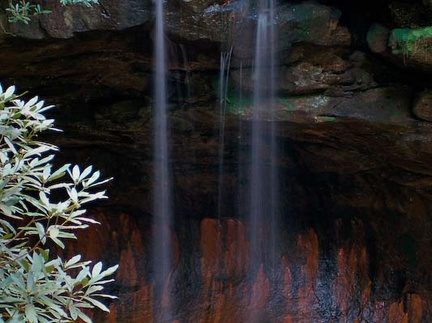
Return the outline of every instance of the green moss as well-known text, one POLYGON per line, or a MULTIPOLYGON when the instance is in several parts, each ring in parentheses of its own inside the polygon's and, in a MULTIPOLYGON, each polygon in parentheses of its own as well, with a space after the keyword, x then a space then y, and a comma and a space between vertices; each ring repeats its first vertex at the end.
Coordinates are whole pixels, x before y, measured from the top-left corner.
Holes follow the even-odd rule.
POLYGON ((336 117, 328 116, 316 116, 315 119, 320 122, 333 122, 337 121, 337 118, 336 117))
POLYGON ((401 29, 396 29, 392 30, 391 35, 389 39, 389 47, 392 48, 392 54, 413 55, 416 49, 416 45, 420 41, 426 38, 432 37, 432 26, 416 29, 407 29, 409 28, 401 29))
POLYGON ((230 96, 227 98, 226 111, 228 114, 239 115, 244 115, 246 112, 246 108, 252 106, 254 100, 250 97, 246 97, 241 99, 237 96, 230 96))
POLYGON ((278 98, 277 100, 281 105, 285 107, 287 111, 293 111, 294 109, 294 105, 292 101, 290 99, 286 98, 278 98))

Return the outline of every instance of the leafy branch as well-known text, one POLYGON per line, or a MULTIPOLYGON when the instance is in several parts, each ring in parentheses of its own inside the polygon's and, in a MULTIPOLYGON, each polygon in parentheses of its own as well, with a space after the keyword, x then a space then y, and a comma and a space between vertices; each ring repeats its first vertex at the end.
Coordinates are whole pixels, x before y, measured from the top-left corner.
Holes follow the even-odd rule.
POLYGON ((4 92, 0 85, 0 322, 71 322, 79 318, 86 322, 92 322, 84 310, 96 307, 108 312, 107 307, 96 298, 116 298, 102 292, 104 285, 112 281, 109 277, 115 272, 118 266, 113 266, 103 271, 101 262, 91 267, 90 261, 81 261, 81 254, 67 260, 50 256, 48 245, 53 243, 65 249, 64 239, 76 239, 75 230, 85 228, 98 222, 85 215, 83 205, 96 200, 106 198, 105 191, 98 188, 111 179, 100 179, 100 171, 94 171, 92 165, 82 170, 77 166, 65 165, 55 169, 52 164, 58 147, 37 140, 38 133, 46 130, 60 131, 54 127, 54 120, 45 118, 44 113, 51 108, 35 97, 26 102, 20 99, 15 93, 15 87, 10 87, 4 92))

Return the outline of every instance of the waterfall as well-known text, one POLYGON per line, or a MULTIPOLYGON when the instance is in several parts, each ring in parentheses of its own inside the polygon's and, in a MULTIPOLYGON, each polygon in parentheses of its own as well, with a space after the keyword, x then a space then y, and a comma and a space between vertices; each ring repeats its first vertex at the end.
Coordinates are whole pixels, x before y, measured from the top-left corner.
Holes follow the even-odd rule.
POLYGON ((160 308, 165 318, 171 314, 171 302, 169 296, 169 281, 172 264, 172 245, 171 230, 173 221, 172 216, 171 179, 170 181, 168 144, 169 132, 168 126, 167 89, 167 78, 166 47, 164 37, 164 9, 163 0, 155 0, 155 6, 156 7, 154 48, 155 70, 154 74, 155 94, 154 137, 154 159, 153 198, 154 202, 153 247, 154 278, 155 306, 160 308))
POLYGON ((276 124, 274 119, 275 107, 276 80, 275 63, 275 23, 274 18, 275 0, 260 0, 258 4, 258 17, 256 33, 254 68, 254 89, 251 128, 251 136, 249 204, 250 209, 249 214, 251 261, 252 272, 256 272, 260 265, 266 263, 274 268, 276 257, 275 253, 278 235, 279 222, 277 218, 278 200, 277 196, 278 186, 275 162, 277 156, 276 133, 276 124))

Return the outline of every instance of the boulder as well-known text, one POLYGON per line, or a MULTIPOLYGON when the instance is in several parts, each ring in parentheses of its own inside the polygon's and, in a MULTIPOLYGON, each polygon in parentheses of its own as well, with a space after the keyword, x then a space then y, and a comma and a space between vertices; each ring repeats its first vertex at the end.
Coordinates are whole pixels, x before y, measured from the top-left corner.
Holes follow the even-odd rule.
POLYGON ((384 26, 379 24, 373 24, 369 29, 368 33, 367 34, 367 42, 372 52, 377 53, 385 53, 388 47, 388 42, 390 34, 390 30, 384 26))
POLYGON ((410 89, 398 87, 384 87, 380 88, 376 88, 365 91, 355 92, 352 94, 339 97, 334 97, 322 94, 316 95, 286 97, 279 100, 279 109, 281 118, 290 120, 295 117, 295 113, 302 113, 319 121, 333 121, 337 118, 348 118, 390 123, 402 123, 410 121, 410 89))
MULTIPOLYGON (((303 94, 312 94, 323 92, 331 96, 340 96, 347 92, 365 90, 376 85, 371 72, 362 65, 366 65, 367 61, 363 52, 358 51, 349 56, 349 52, 344 48, 320 46, 302 43, 294 45, 289 54, 287 59, 283 61, 284 65, 277 68, 278 72, 278 88, 280 94, 300 95, 303 94)), ((254 87, 253 76, 253 69, 248 68, 242 70, 238 69, 234 69, 231 73, 233 81, 247 91, 253 91, 254 87)))
POLYGON ((340 25, 341 12, 331 7, 311 2, 305 2, 297 4, 285 6, 283 10, 279 10, 278 19, 280 22, 280 30, 282 42, 285 40, 292 43, 307 43, 325 46, 349 46, 351 41, 350 33, 346 27, 340 25))
POLYGON ((370 28, 367 35, 367 41, 370 48, 373 52, 380 54, 404 68, 408 67, 428 72, 432 71, 432 58, 429 53, 432 49, 432 27, 414 28, 416 29, 406 28, 401 28, 390 30, 383 26, 374 24, 370 28))
POLYGON ((208 41, 221 43, 230 41, 231 28, 235 22, 233 13, 235 10, 235 5, 230 5, 228 0, 218 1, 202 0, 200 1, 173 1, 167 2, 165 17, 165 25, 166 31, 170 36, 170 38, 179 39, 185 42, 208 41))
POLYGON ((413 111, 414 115, 418 117, 420 119, 428 121, 432 121, 432 89, 428 89, 421 92, 417 95, 413 109, 413 111))
POLYGON ((152 0, 146 0, 141 1, 135 0, 100 0, 100 4, 89 7, 82 5, 62 6, 58 0, 53 1, 47 1, 44 5, 44 9, 51 10, 51 14, 34 17, 28 25, 21 23, 11 23, 7 25, 7 29, 16 36, 33 39, 52 38, 71 38, 75 33, 96 30, 119 30, 147 23, 152 18, 152 0))
MULTIPOLYGON (((279 7, 275 19, 275 23, 277 27, 277 36, 279 40, 277 50, 281 53, 285 53, 294 45, 299 43, 330 47, 331 46, 340 46, 345 47, 350 45, 351 41, 351 35, 348 29, 340 24, 340 20, 341 12, 331 7, 311 2, 305 2, 294 4, 286 4, 279 7)), ((251 59, 254 54, 255 46, 254 25, 256 24, 257 14, 247 16, 250 21, 237 24, 243 28, 236 31, 236 41, 234 49, 235 56, 241 59, 251 59)))
MULTIPOLYGON (((235 45, 234 51, 236 56, 243 59, 253 57, 256 25, 258 16, 254 8, 250 8, 241 1, 220 0, 216 1, 209 0, 191 1, 178 0, 166 2, 165 11, 165 27, 167 35, 176 42, 185 43, 199 43, 206 47, 210 43, 222 44, 226 46, 235 45)), ((10 24, 6 23, 6 29, 15 36, 33 39, 56 38, 71 38, 77 33, 99 30, 120 30, 144 24, 148 30, 153 17, 153 6, 151 0, 138 1, 136 0, 116 1, 101 0, 99 5, 88 7, 80 5, 62 7, 57 0, 46 3, 44 8, 52 11, 52 14, 34 17, 28 25, 20 23, 10 24)), ((350 34, 347 28, 339 24, 341 12, 328 6, 310 2, 294 4, 284 4, 278 8, 274 23, 277 27, 277 33, 280 40, 277 50, 282 53, 296 43, 306 43, 324 46, 346 46, 350 44, 350 34)))

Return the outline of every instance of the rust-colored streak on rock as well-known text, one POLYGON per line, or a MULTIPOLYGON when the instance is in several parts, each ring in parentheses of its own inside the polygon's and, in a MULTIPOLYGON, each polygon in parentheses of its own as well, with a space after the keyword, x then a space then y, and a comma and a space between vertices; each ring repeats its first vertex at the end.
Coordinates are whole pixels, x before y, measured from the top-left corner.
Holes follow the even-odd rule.
POLYGON ((92 225, 86 229, 77 231, 77 240, 68 241, 67 249, 65 252, 65 257, 71 257, 74 255, 79 254, 83 255, 83 259, 94 260, 100 259, 104 254, 107 246, 111 245, 113 249, 117 247, 118 249, 118 240, 112 241, 110 232, 111 230, 107 215, 103 213, 94 213, 89 216, 105 225, 92 225))
POLYGON ((106 319, 106 323, 113 323, 118 322, 117 311, 117 305, 115 303, 111 303, 109 307, 110 311, 110 312, 106 319))
POLYGON ((309 282, 315 282, 318 270, 319 255, 319 251, 318 238, 314 230, 310 229, 307 233, 300 235, 298 241, 298 248, 301 253, 306 256, 306 260, 305 264, 301 266, 301 271, 303 275, 304 281, 309 282))
POLYGON ((241 322, 242 310, 245 306, 243 301, 248 298, 245 286, 235 283, 245 273, 248 260, 247 256, 248 246, 246 239, 245 227, 238 221, 231 219, 223 220, 209 219, 205 219, 201 222, 200 233, 200 247, 202 255, 201 262, 201 272, 203 279, 203 294, 199 323, 210 323, 241 322))
POLYGON ((423 318, 423 313, 426 306, 426 303, 419 295, 415 294, 408 294, 407 297, 407 309, 409 314, 410 322, 411 323, 420 323, 423 321, 422 316, 423 318))
MULTIPOLYGON (((142 233, 138 229, 134 228, 128 228, 127 234, 128 238, 128 241, 125 248, 120 251, 119 269, 116 278, 117 282, 123 286, 135 286, 139 284, 144 278, 143 273, 139 271, 140 264, 136 262, 142 262, 144 259, 146 253, 144 247, 144 242, 142 239, 142 233)), ((122 221, 123 224, 127 221, 122 221)))
POLYGON ((390 305, 389 312, 389 322, 402 323, 408 323, 408 313, 404 313, 404 305, 402 301, 398 301, 400 302, 395 302, 390 305))
POLYGON ((297 244, 300 254, 306 256, 306 261, 301 267, 301 272, 302 286, 298 292, 298 322, 312 322, 316 318, 316 314, 314 310, 318 304, 318 300, 315 294, 315 283, 318 272, 319 252, 318 238, 314 230, 310 229, 308 232, 300 235, 297 244))
POLYGON ((361 250, 360 255, 359 272, 364 279, 368 281, 369 281, 368 272, 368 260, 367 251, 365 246, 363 246, 361 250))
POLYGON ((201 236, 200 245, 202 253, 201 264, 201 272, 204 277, 212 276, 218 272, 220 268, 219 265, 222 258, 222 240, 221 235, 222 227, 220 222, 216 220, 212 219, 204 219, 201 223, 201 236))
POLYGON ((334 285, 334 293, 342 314, 341 318, 341 322, 347 322, 348 318, 347 316, 348 304, 350 294, 350 288, 355 286, 353 280, 355 274, 354 269, 356 268, 351 268, 346 264, 351 258, 347 260, 347 256, 344 249, 340 248, 337 254, 337 263, 338 273, 334 285))
POLYGON ((133 315, 128 322, 131 323, 147 322, 149 323, 154 322, 154 317, 153 308, 154 304, 153 291, 153 287, 149 285, 144 285, 141 289, 134 293, 133 300, 132 304, 124 304, 126 305, 124 309, 125 313, 133 313, 133 315))
POLYGON ((365 309, 370 302, 371 298, 372 282, 370 280, 362 292, 361 297, 361 308, 365 309))
POLYGON ((226 226, 226 248, 225 259, 226 273, 230 276, 239 277, 245 274, 249 262, 248 243, 247 245, 246 231, 244 226, 241 222, 231 219, 229 219, 224 222, 226 226))
POLYGON ((297 322, 293 319, 292 315, 288 315, 284 318, 283 323, 295 323, 297 322))
POLYGON ((367 255, 365 247, 354 245, 350 247, 342 247, 338 250, 337 257, 337 276, 334 282, 333 292, 342 314, 341 318, 341 322, 348 322, 351 320, 349 311, 353 300, 362 288, 364 288, 362 295, 362 307, 366 306, 369 301, 370 285, 370 281, 367 274, 367 255))
MULTIPOLYGON (((153 289, 150 283, 146 283, 146 276, 145 263, 149 254, 146 249, 145 232, 138 226, 133 217, 127 214, 122 214, 111 216, 101 212, 94 212, 90 216, 103 224, 92 226, 85 230, 79 232, 77 241, 71 241, 65 253, 66 258, 78 253, 82 254, 84 259, 88 259, 96 261, 103 260, 105 266, 119 264, 119 268, 115 275, 116 282, 112 284, 118 285, 118 291, 113 293, 120 298, 108 304, 111 312, 105 313, 95 310, 88 314, 97 322, 115 323, 120 322, 139 323, 144 322, 149 323, 153 322, 153 289)), ((107 288, 113 286, 110 284, 107 288)))
POLYGON ((134 256, 132 251, 132 247, 130 243, 128 243, 127 248, 121 251, 120 256, 119 264, 119 268, 116 277, 117 282, 123 285, 129 285, 133 286, 137 285, 138 280, 138 276, 134 256))
POLYGON ((245 273, 248 262, 248 246, 246 238, 246 234, 244 226, 238 221, 231 219, 223 220, 205 219, 201 222, 200 235, 200 245, 202 253, 201 268, 202 276, 220 274, 237 277, 245 273))
POLYGON ((247 294, 239 292, 236 287, 231 284, 226 285, 220 281, 214 280, 209 288, 203 292, 205 296, 200 316, 199 323, 214 323, 237 322, 242 322, 242 310, 244 306, 239 298, 238 294, 243 295, 239 297, 246 297, 247 294))
POLYGON ((249 311, 251 315, 256 316, 256 314, 262 312, 269 300, 270 286, 269 279, 265 275, 263 264, 260 267, 254 283, 251 290, 251 297, 249 307, 249 311))

